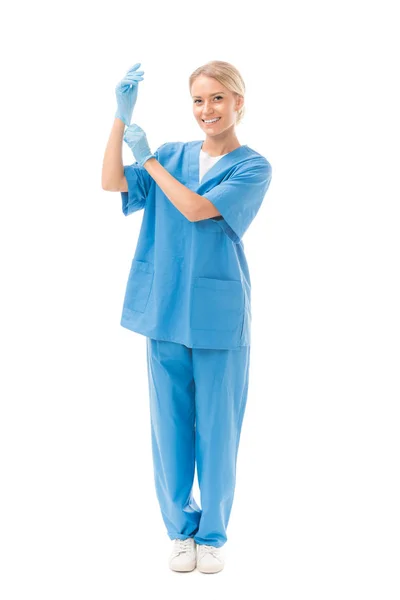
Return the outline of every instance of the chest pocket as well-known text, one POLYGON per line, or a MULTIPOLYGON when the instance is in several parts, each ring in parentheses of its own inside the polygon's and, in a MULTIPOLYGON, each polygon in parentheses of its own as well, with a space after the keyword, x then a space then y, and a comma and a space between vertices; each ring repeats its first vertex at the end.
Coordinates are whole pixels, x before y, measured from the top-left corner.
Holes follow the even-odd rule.
POLYGON ((217 331, 233 331, 241 325, 244 311, 244 293, 241 282, 237 280, 226 280, 202 277, 196 277, 193 282, 191 300, 190 325, 192 329, 210 330, 217 331))
POLYGON ((154 268, 153 264, 145 261, 141 261, 133 259, 127 284, 124 302, 124 308, 126 308, 133 311, 144 312, 146 308, 152 287, 154 275, 154 268))

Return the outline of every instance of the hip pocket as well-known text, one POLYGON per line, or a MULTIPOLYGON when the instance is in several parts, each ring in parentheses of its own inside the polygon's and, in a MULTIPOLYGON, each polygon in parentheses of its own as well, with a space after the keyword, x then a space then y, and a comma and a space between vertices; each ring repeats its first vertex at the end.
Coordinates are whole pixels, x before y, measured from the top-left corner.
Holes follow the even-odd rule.
POLYGON ((192 289, 190 320, 190 325, 192 329, 196 329, 220 331, 233 331, 241 325, 244 308, 244 294, 241 281, 235 280, 226 280, 201 277, 194 278, 192 289))
POLYGON ((149 298, 153 282, 154 274, 154 269, 153 264, 145 261, 141 261, 133 259, 128 279, 124 301, 124 308, 134 311, 143 312, 145 311, 149 298))

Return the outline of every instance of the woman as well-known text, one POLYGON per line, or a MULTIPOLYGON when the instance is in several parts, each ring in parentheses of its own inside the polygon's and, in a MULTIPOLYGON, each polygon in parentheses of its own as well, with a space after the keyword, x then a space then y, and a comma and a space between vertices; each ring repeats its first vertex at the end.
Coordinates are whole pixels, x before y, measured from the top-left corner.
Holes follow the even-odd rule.
MULTIPOLYGON (((144 212, 139 238, 128 279, 122 312, 121 325, 146 337, 155 487, 163 519, 173 546, 169 561, 170 569, 189 572, 196 567, 203 573, 219 572, 224 566, 223 546, 227 540, 226 532, 234 496, 238 447, 249 382, 251 306, 251 284, 242 238, 261 205, 271 180, 271 166, 265 157, 239 142, 234 128, 243 117, 245 85, 237 69, 225 61, 211 61, 193 72, 189 79, 194 116, 206 140, 164 143, 152 154, 144 130, 130 123, 143 71, 139 71, 140 63, 135 64, 116 87, 118 109, 105 155, 102 175, 103 189, 121 192, 123 214, 128 215, 143 208, 144 212), (122 137, 131 149, 136 162, 128 166, 122 166, 122 137), (196 463, 202 508, 198 506, 192 494, 196 463)), ((183 115, 170 114, 175 120, 183 115)))

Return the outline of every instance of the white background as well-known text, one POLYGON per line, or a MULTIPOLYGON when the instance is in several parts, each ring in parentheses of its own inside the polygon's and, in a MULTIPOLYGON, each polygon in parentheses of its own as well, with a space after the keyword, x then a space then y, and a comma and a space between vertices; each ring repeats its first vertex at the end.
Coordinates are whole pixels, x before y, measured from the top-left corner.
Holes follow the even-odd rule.
MULTIPOLYGON (((400 594, 399 385, 399 160, 398 21, 394 17, 395 2, 251 2, 118 2, 22 3, 2 11, 1 172, 1 339, 0 500, 1 598, 7 600, 117 599, 148 598, 261 597, 276 600, 398 599, 400 594), (226 568, 215 576, 173 573, 167 566, 170 545, 158 505, 153 481, 146 366, 145 337, 120 327, 123 295, 144 212, 123 216, 120 194, 101 190, 102 159, 116 110, 115 86, 135 62, 145 71, 132 121, 143 127, 153 150, 163 143, 205 138, 193 117, 188 82, 191 71, 213 59, 230 61, 241 71, 247 87, 245 120, 237 129, 238 140, 263 154, 272 164, 273 177, 263 205, 243 240, 252 278, 253 317, 250 386, 239 451, 236 492, 225 548, 226 568)), ((124 142, 124 165, 135 161, 124 142)))

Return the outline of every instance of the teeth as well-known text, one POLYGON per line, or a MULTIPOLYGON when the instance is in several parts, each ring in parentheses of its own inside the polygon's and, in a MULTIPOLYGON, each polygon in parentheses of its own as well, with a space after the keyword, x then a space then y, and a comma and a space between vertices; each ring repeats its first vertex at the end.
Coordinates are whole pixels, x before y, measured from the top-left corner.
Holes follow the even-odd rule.
POLYGON ((210 120, 204 120, 205 123, 209 123, 218 121, 220 119, 218 118, 210 120))

